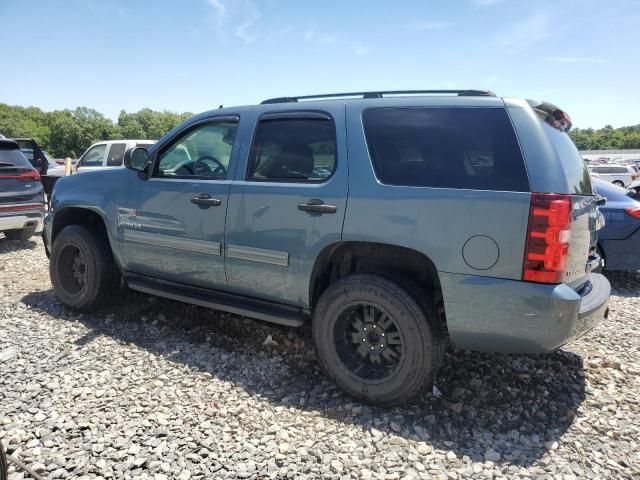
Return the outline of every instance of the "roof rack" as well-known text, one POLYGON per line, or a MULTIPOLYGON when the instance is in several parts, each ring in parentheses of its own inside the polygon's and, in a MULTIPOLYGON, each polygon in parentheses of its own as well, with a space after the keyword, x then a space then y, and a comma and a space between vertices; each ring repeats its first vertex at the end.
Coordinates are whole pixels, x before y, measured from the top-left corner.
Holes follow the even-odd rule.
POLYGON ((442 94, 462 96, 495 96, 495 93, 490 91, 467 89, 469 90, 408 90, 386 91, 355 92, 312 95, 292 97, 281 97, 268 99, 261 102, 261 104, 291 103, 303 100, 326 99, 349 97, 360 97, 364 99, 379 98, 390 95, 419 95, 442 94))

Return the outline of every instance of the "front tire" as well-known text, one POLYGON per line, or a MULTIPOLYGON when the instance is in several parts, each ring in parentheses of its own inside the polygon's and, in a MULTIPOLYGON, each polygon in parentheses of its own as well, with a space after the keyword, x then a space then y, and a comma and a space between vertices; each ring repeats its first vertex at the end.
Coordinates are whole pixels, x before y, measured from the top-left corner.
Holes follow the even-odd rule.
POLYGON ((7 230, 3 232, 7 239, 11 240, 15 240, 23 242, 26 241, 34 235, 36 231, 36 227, 34 225, 33 227, 29 227, 17 229, 7 230))
POLYGON ((321 363, 327 375, 349 394, 372 404, 388 406, 405 402, 422 390, 432 385, 440 363, 442 340, 436 330, 438 315, 432 301, 427 299, 422 307, 408 292, 392 281, 373 275, 356 274, 346 277, 331 285, 322 295, 314 311, 313 324, 313 336, 321 363))
POLYGON ((613 184, 623 188, 625 187, 624 183, 621 181, 617 180, 612 182, 613 184))
POLYGON ((108 241, 100 235, 79 225, 72 225, 64 228, 58 235, 53 243, 50 260, 50 277, 56 295, 61 302, 72 308, 82 310, 89 310, 106 302, 117 288, 117 275, 108 241))

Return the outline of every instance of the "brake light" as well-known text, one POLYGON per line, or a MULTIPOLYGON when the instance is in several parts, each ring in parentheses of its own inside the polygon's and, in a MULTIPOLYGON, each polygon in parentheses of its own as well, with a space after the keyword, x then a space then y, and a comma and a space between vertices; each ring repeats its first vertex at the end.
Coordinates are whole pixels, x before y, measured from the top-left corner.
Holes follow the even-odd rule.
POLYGON ((566 265, 568 255, 571 232, 571 218, 572 204, 570 195, 536 193, 532 193, 523 266, 523 280, 541 283, 561 283, 566 265))
POLYGON ((35 170, 29 170, 19 175, 18 180, 25 181, 39 181, 40 179, 40 174, 35 170))
POLYGON ((626 208, 625 211, 627 214, 634 218, 640 219, 640 207, 635 207, 637 208, 626 208))

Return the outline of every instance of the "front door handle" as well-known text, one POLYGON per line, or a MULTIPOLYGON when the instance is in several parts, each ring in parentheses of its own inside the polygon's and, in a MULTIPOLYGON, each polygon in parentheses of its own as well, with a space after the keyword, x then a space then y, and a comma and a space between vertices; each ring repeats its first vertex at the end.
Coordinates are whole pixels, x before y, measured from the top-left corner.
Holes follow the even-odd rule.
POLYGON ((204 207, 217 206, 221 205, 221 200, 216 198, 211 197, 211 195, 204 193, 190 199, 191 203, 204 207))
POLYGON ((321 214, 328 213, 336 213, 337 207, 333 205, 324 204, 323 200, 316 199, 312 199, 306 203, 302 203, 298 204, 298 209, 302 211, 313 213, 321 214))

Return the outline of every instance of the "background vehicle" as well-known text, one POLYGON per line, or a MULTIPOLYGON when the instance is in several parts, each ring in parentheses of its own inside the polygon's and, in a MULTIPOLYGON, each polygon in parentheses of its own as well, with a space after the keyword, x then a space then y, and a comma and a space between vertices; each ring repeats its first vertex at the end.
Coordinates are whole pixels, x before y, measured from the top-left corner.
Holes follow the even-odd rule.
POLYGON ((590 166, 589 171, 597 174, 599 178, 605 181, 608 181, 618 186, 625 187, 629 185, 638 178, 638 176, 635 170, 632 166, 618 165, 603 165, 601 166, 590 166))
POLYGON ((151 147, 156 142, 153 140, 114 140, 112 141, 106 141, 98 142, 90 146, 84 154, 79 158, 74 167, 74 172, 81 173, 118 167, 123 167, 123 161, 125 150, 138 146, 143 147, 151 147))
POLYGON ((40 176, 36 169, 32 166, 19 149, 18 143, 12 140, 0 139, 0 233, 4 233, 7 238, 14 240, 26 240, 41 229, 44 215, 44 199, 43 188, 40 182, 40 176))
POLYGON ((32 138, 13 138, 19 145, 20 149, 31 164, 42 175, 46 175, 49 167, 51 163, 39 146, 37 142, 32 138))
POLYGON ((608 270, 626 270, 631 271, 640 270, 640 203, 629 196, 628 190, 598 179, 593 179, 594 186, 598 194, 605 197, 608 202, 599 208, 605 218, 605 227, 599 231, 598 240, 598 247, 601 253, 604 268, 608 270))
POLYGON ((315 344, 324 369, 347 393, 385 406, 400 402, 429 387, 441 363, 447 338, 459 348, 511 352, 543 352, 555 349, 593 326, 607 316, 610 285, 604 276, 590 273, 599 260, 589 252, 598 226, 597 201, 584 163, 568 134, 570 117, 552 104, 496 97, 492 92, 466 91, 370 92, 270 99, 257 106, 223 108, 197 115, 176 128, 148 151, 139 147, 126 152, 124 169, 66 177, 58 183, 44 227, 52 282, 58 299, 73 308, 89 309, 106 300, 123 278, 131 289, 296 327, 311 319, 315 344))

